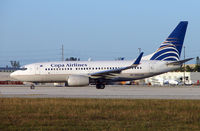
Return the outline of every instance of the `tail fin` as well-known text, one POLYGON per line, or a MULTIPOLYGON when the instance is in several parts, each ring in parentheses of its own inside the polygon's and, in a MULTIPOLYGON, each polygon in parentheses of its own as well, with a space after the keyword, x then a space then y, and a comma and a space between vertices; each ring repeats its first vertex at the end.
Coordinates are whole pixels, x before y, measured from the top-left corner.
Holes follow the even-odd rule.
POLYGON ((183 44, 186 31, 188 23, 187 21, 181 21, 169 36, 161 45, 157 50, 157 51, 153 53, 151 58, 150 59, 150 60, 154 60, 171 61, 178 61, 180 57, 183 44))

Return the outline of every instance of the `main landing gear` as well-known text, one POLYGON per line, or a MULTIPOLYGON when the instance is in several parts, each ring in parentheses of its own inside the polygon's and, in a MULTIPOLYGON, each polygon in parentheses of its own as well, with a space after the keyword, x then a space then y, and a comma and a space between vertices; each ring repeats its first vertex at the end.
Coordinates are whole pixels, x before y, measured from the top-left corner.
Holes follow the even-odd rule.
POLYGON ((105 88, 105 84, 96 84, 96 89, 104 89, 105 88))

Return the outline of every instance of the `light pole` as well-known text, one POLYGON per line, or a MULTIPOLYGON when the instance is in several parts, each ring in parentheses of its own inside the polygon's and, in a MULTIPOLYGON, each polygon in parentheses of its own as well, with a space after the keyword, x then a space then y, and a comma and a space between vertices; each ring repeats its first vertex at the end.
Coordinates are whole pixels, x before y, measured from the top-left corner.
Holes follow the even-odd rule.
MULTIPOLYGON (((184 79, 184 86, 185 84, 185 61, 184 64, 184 76, 183 81, 184 79)), ((185 45, 184 47, 184 60, 185 58, 185 45)))
POLYGON ((64 45, 62 45, 62 49, 60 50, 62 50, 61 55, 61 57, 62 55, 61 60, 64 61, 64 45))
POLYGON ((139 52, 140 55, 141 52, 141 48, 138 48, 139 52))

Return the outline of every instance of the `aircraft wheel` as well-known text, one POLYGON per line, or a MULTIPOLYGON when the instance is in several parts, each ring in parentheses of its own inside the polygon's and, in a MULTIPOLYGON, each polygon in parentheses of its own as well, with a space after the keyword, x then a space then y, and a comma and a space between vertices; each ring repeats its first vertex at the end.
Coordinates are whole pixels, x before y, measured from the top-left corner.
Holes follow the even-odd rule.
POLYGON ((104 89, 105 87, 105 85, 103 84, 97 84, 96 87, 98 89, 104 89))

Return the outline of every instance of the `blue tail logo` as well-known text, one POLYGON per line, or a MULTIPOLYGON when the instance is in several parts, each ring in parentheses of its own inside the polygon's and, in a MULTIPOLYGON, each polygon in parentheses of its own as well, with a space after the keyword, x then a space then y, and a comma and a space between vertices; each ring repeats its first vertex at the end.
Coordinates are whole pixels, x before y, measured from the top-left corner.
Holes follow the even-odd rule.
POLYGON ((181 21, 174 30, 169 36, 161 45, 153 55, 150 59, 150 60, 154 60, 171 61, 178 61, 180 57, 183 44, 186 31, 188 23, 187 21, 181 21))

